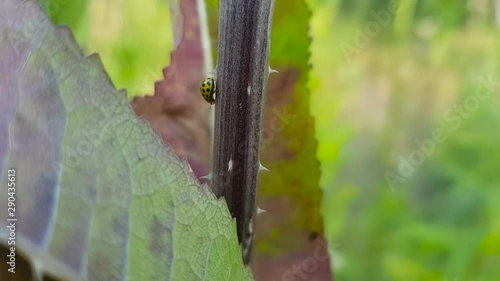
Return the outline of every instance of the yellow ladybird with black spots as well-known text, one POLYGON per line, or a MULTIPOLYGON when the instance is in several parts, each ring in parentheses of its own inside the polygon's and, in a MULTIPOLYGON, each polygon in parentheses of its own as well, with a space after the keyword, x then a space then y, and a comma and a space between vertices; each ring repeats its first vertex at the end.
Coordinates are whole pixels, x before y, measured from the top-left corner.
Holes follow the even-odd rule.
POLYGON ((215 103, 216 86, 216 82, 214 78, 210 76, 205 79, 200 87, 200 92, 202 96, 207 102, 211 104, 211 105, 215 103))

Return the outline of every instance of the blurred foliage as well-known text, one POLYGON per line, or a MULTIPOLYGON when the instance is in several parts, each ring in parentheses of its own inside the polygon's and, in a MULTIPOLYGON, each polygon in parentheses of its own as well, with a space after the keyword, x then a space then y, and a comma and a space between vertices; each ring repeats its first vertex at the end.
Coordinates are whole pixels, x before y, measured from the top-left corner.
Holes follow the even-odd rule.
POLYGON ((319 141, 319 158, 322 163, 322 184, 325 192, 323 211, 326 231, 331 245, 335 245, 333 261, 335 276, 340 280, 472 280, 487 281, 500 280, 500 271, 497 267, 500 261, 500 204, 500 175, 497 170, 500 159, 500 106, 499 85, 500 80, 499 31, 495 25, 493 1, 402 1, 399 12, 391 15, 391 24, 384 25, 372 16, 384 10, 385 1, 309 1, 313 10, 312 31, 313 35, 312 60, 314 72, 309 83, 312 89, 311 104, 317 127, 316 134, 319 141), (422 151, 416 143, 431 139, 435 128, 441 128, 446 138, 426 154, 421 162, 413 166, 413 173, 392 187, 385 177, 386 172, 398 173, 398 165, 422 151), (463 118, 458 111, 459 105, 474 105, 471 101, 482 78, 495 81, 488 97, 478 101, 477 105, 465 107, 463 118), (381 30, 371 35, 366 32, 366 27, 374 22, 381 30), (357 44, 360 37, 358 30, 368 39, 366 45, 357 44), (349 53, 342 49, 342 43, 352 46, 355 52, 349 53))
POLYGON ((117 89, 126 88, 130 97, 154 93, 154 82, 163 79, 162 69, 171 62, 169 55, 173 47, 173 37, 167 0, 153 0, 146 3, 139 1, 117 0, 40 0, 46 11, 56 23, 66 24, 70 26, 77 40, 84 49, 85 54, 98 53, 102 60, 105 67, 117 89))

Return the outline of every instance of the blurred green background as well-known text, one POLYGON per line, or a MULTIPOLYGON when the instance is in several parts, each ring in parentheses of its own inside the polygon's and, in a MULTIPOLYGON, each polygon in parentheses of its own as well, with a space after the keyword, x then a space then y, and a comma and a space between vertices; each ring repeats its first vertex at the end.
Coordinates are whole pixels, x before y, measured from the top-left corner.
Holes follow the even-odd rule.
POLYGON ((170 63, 170 52, 173 47, 172 31, 168 4, 168 0, 129 1, 129 0, 39 0, 51 18, 57 23, 69 25, 78 42, 84 50, 85 54, 98 53, 106 69, 117 89, 127 89, 130 98, 140 95, 153 94, 154 90, 154 82, 163 79, 162 69, 170 63))
POLYGON ((325 227, 328 238, 336 247, 333 261, 336 280, 482 280, 500 280, 500 104, 499 32, 500 2, 488 1, 413 0, 393 2, 387 0, 367 1, 326 1, 310 1, 313 12, 312 32, 313 36, 312 59, 314 70, 310 84, 313 89, 311 109, 316 118, 319 151, 318 156, 322 164, 322 185, 325 192, 324 205, 325 227), (489 87, 482 86, 481 78, 491 82, 489 87), (433 139, 434 130, 439 132, 439 142, 433 139))
MULTIPOLYGON (((500 280, 500 68, 500 0, 409 0, 401 1, 379 0, 308 0, 312 12, 311 31, 313 42, 310 50, 313 70, 310 74, 311 109, 316 121, 316 134, 319 144, 318 157, 322 167, 321 185, 324 191, 323 211, 326 237, 332 246, 333 263, 336 280, 370 280, 491 281, 500 280)), ((167 0, 132 1, 128 0, 50 1, 41 0, 55 21, 69 24, 86 53, 98 52, 117 88, 127 88, 130 97, 153 92, 154 81, 162 79, 161 69, 168 64, 173 42, 167 0)))

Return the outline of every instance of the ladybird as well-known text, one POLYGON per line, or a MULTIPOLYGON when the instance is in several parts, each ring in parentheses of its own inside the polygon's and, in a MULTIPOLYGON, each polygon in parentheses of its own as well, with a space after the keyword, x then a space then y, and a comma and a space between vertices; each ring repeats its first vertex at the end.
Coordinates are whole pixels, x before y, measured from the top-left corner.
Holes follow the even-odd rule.
POLYGON ((212 77, 207 77, 203 82, 201 86, 200 87, 200 92, 202 96, 208 103, 213 104, 215 103, 216 86, 216 82, 214 78, 212 77))

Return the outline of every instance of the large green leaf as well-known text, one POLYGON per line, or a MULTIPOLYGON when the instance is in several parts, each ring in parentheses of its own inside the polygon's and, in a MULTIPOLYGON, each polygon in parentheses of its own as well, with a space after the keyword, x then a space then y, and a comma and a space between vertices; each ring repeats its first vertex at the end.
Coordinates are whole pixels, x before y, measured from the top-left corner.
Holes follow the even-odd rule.
MULTIPOLYGON (((0 130, 0 166, 2 170, 0 193, 0 206, 7 206, 7 169, 16 169, 16 226, 17 250, 23 251, 35 271, 52 272, 57 278, 100 280, 240 280, 252 279, 248 271, 243 267, 233 222, 223 200, 217 200, 206 185, 200 186, 186 162, 180 162, 174 153, 151 128, 145 120, 136 117, 126 97, 126 92, 117 92, 109 80, 97 55, 83 56, 68 28, 54 26, 36 1, 1 0, 0 5, 0 130)), ((9 234, 6 230, 7 212, 3 210, 0 214, 3 247, 9 234)), ((8 280, 15 275, 2 270, 0 279, 8 280)), ((2 251, 1 264, 7 264, 2 251)))

